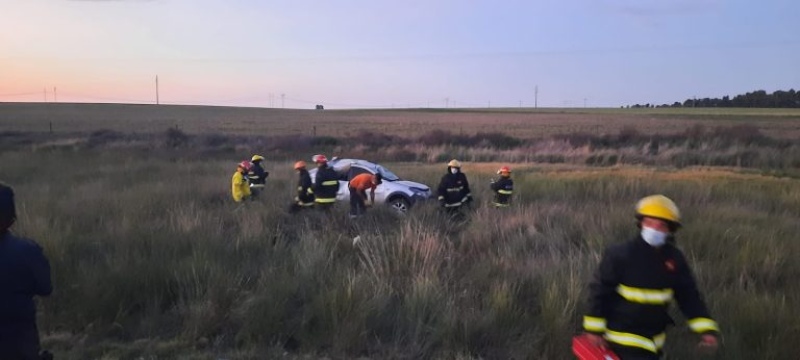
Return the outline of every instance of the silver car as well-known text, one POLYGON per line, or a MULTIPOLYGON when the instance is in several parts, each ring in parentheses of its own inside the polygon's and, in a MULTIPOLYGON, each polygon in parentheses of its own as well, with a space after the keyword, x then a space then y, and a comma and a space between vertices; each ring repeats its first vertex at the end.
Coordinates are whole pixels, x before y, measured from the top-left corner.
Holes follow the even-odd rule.
MULTIPOLYGON (((382 184, 378 185, 375 191, 375 203, 388 205, 400 212, 407 212, 414 204, 432 198, 431 189, 426 185, 411 181, 403 180, 383 166, 365 160, 355 159, 342 159, 334 158, 327 163, 339 174, 339 188, 337 195, 337 201, 349 201, 350 195, 348 185, 350 180, 356 176, 365 173, 373 174, 380 173, 383 179, 382 184)), ((309 170, 310 177, 314 182, 317 168, 309 170)))

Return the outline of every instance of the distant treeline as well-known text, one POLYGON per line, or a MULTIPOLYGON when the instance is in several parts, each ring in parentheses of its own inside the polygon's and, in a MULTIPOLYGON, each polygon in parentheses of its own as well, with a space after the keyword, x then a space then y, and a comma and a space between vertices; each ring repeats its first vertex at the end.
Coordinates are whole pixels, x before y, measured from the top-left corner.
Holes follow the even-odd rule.
POLYGON ((763 90, 759 90, 736 96, 732 98, 725 96, 721 98, 698 98, 688 99, 681 103, 676 101, 672 105, 666 104, 659 105, 653 104, 643 104, 628 105, 627 108, 643 108, 666 107, 729 107, 752 108, 800 108, 800 91, 791 90, 787 91, 778 90, 770 94, 763 90))

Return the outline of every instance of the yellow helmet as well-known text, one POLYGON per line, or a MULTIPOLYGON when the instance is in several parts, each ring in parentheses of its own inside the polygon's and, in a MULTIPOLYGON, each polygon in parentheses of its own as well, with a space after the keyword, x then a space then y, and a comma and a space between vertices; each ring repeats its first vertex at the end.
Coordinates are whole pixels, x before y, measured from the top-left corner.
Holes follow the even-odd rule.
POLYGON ((265 158, 263 156, 259 155, 253 155, 251 159, 251 162, 263 161, 265 158))
POLYGON ((636 213, 638 218, 645 217, 650 217, 668 221, 680 225, 681 220, 680 211, 672 200, 662 195, 653 195, 642 198, 636 205, 636 213))
POLYGON ((460 162, 457 160, 453 159, 447 164, 449 167, 460 168, 461 166, 460 162))

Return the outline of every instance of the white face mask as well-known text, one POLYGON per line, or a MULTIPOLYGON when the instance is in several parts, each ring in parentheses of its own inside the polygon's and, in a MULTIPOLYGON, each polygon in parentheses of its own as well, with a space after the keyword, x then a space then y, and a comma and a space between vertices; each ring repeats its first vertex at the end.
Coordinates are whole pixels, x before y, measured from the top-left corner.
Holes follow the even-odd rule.
POLYGON ((667 237, 668 239, 668 234, 651 228, 646 227, 642 227, 641 233, 641 237, 650 245, 654 247, 662 247, 666 242, 667 237))
POLYGON ((459 169, 457 168, 451 168, 451 173, 453 174, 457 174, 459 171, 459 169))

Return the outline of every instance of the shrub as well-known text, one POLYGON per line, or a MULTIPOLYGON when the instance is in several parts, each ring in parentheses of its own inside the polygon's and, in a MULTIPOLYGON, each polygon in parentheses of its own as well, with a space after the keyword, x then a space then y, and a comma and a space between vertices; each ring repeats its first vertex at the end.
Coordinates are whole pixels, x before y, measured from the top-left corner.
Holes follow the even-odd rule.
POLYGON ((183 146, 187 143, 189 139, 188 135, 181 130, 177 128, 168 128, 165 133, 165 143, 166 147, 171 148, 175 148, 183 146))

